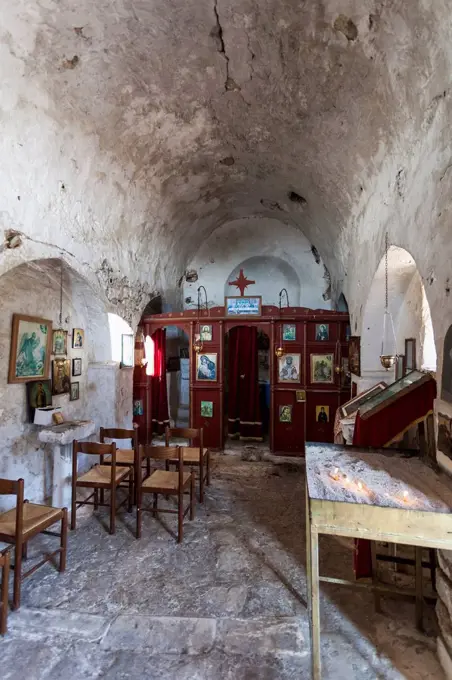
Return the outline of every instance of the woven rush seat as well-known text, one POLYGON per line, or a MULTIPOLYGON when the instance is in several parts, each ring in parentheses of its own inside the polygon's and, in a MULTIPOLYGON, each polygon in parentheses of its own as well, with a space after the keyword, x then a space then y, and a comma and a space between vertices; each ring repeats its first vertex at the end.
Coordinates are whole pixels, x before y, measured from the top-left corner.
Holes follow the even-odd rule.
MULTIPOLYGON (((111 485, 111 466, 107 465, 96 465, 86 473, 78 477, 77 478, 77 485, 90 484, 94 484, 98 485, 105 484, 105 486, 110 487, 111 485)), ((128 475, 130 471, 129 468, 121 467, 116 467, 115 481, 118 483, 128 475)))
MULTIPOLYGON (((116 449, 116 464, 119 465, 124 464, 129 465, 133 465, 135 461, 135 453, 133 449, 116 449)), ((104 457, 104 464, 110 464, 112 460, 111 454, 104 457)))
MULTIPOLYGON (((61 518, 61 509, 51 507, 37 504, 27 503, 23 503, 23 535, 48 522, 52 524, 61 518)), ((6 512, 0 514, 0 534, 7 536, 15 537, 16 532, 16 520, 17 514, 16 507, 6 512)))
MULTIPOLYGON (((181 447, 183 454, 183 459, 184 463, 188 464, 193 463, 199 463, 200 457, 200 451, 199 447, 187 447, 183 446, 181 447)), ((203 457, 205 457, 208 451, 208 448, 203 448, 203 457)), ((178 462, 178 458, 172 458, 170 462, 178 462)))
MULTIPOLYGON (((152 489, 156 488, 161 489, 176 491, 179 485, 179 473, 170 471, 160 470, 155 470, 148 478, 143 481, 142 486, 143 489, 152 489)), ((190 481, 191 474, 188 472, 183 472, 183 483, 184 485, 190 481)))

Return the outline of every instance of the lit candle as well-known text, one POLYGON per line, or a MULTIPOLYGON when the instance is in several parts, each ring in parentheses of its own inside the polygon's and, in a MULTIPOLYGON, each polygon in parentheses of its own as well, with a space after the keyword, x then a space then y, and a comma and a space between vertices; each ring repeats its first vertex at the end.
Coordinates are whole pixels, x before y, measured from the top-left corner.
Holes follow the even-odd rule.
POLYGON ((408 502, 409 500, 409 492, 406 490, 404 490, 403 493, 403 498, 404 502, 408 502))
POLYGON ((362 491, 363 487, 363 486, 362 482, 358 482, 357 487, 358 485, 358 490, 361 491, 362 491))

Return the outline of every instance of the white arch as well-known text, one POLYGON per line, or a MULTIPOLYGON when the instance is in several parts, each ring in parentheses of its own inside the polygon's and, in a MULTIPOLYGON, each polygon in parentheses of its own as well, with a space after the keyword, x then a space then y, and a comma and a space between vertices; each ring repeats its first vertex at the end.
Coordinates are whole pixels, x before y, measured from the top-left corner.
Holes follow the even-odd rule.
MULTIPOLYGON (((392 314, 396 339, 394 351, 401 356, 405 353, 405 339, 413 337, 416 341, 416 367, 432 370, 436 370, 436 353, 430 309, 422 280, 413 257, 405 249, 392 245, 388 252, 388 292, 389 310, 392 314)), ((380 365, 381 346, 383 331, 383 319, 385 300, 385 258, 382 257, 374 276, 364 310, 361 335, 361 385, 362 389, 378 380, 391 381, 395 376, 394 371, 386 372, 380 365)))

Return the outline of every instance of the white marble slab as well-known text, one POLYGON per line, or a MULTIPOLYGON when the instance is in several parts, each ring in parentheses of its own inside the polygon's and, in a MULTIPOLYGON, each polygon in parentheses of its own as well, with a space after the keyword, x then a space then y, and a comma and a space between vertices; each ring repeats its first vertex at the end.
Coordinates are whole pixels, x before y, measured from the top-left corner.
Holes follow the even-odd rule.
POLYGON ((375 453, 366 448, 362 449, 330 444, 312 444, 306 445, 306 467, 309 495, 313 499, 353 503, 431 512, 452 513, 452 480, 445 474, 436 472, 418 457, 408 457, 407 453, 378 449, 375 453))
POLYGON ((38 437, 39 440, 44 443, 50 443, 64 445, 71 443, 75 440, 83 439, 88 437, 95 432, 96 427, 94 422, 90 420, 81 420, 79 421, 68 421, 61 424, 50 427, 46 427, 39 432, 38 437))

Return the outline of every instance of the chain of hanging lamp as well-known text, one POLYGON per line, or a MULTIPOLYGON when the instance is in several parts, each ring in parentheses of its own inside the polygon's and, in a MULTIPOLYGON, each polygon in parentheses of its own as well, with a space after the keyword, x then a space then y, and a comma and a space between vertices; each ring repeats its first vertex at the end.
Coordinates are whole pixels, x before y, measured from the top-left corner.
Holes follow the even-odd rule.
POLYGON ((62 328, 62 320, 63 298, 63 261, 64 260, 60 259, 60 298, 59 319, 59 327, 62 328))

